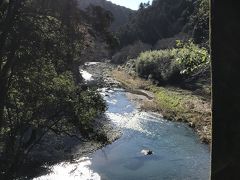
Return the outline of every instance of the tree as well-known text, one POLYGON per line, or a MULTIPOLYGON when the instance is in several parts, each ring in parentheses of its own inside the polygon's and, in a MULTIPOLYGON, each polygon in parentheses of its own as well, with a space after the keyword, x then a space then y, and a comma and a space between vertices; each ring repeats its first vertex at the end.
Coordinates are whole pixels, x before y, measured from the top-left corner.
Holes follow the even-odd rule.
POLYGON ((146 2, 148 3, 143 3, 141 2, 139 6, 139 10, 142 10, 150 6, 150 1, 146 2))
POLYGON ((3 125, 4 106, 6 101, 6 97, 8 89, 9 78, 11 74, 11 71, 15 63, 16 59, 16 52, 19 46, 19 38, 14 30, 14 26, 19 19, 22 7, 23 7, 24 1, 25 0, 20 0, 16 1, 12 0, 6 1, 4 0, 0 2, 1 8, 1 17, 0 24, 1 22, 0 35, 0 91, 0 131, 3 125), (8 41, 12 41, 14 43, 8 43, 8 41))
POLYGON ((209 15, 210 17, 209 1, 207 0, 198 0, 196 3, 196 7, 191 17, 190 22, 191 25, 193 30, 192 31, 193 38, 196 44, 206 44, 203 46, 208 47, 209 45, 208 46, 209 38, 209 15))
POLYGON ((93 28, 97 31, 98 38, 103 39, 103 41, 107 42, 109 50, 113 50, 117 48, 119 45, 119 41, 117 37, 111 32, 109 30, 111 24, 114 20, 113 14, 110 11, 106 10, 99 6, 95 6, 91 5, 86 9, 86 13, 88 14, 88 20, 93 24, 93 28))
MULTIPOLYGON (((0 92, 1 118, 0 129, 1 151, 0 158, 4 157, 4 162, 0 166, 0 173, 4 178, 11 179, 16 175, 16 171, 26 158, 28 154, 36 144, 40 142, 43 136, 50 131, 70 134, 74 130, 79 131, 87 139, 92 131, 91 120, 106 110, 105 103, 101 97, 96 91, 89 89, 83 89, 80 84, 81 80, 80 74, 78 70, 78 65, 82 63, 80 57, 89 41, 86 35, 89 29, 94 29, 93 21, 89 21, 90 16, 76 8, 75 0, 28 0, 16 1, 12 0, 1 2, 1 21, 0 36, 1 50, 0 63, 1 67, 0 72, 0 92)), ((99 33, 104 33, 105 27, 98 29, 99 33)))

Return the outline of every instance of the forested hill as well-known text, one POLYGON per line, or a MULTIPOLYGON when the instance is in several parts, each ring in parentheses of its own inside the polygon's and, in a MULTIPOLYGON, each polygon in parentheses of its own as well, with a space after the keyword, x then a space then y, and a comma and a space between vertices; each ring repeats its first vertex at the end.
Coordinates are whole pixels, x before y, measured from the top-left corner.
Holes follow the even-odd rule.
POLYGON ((82 9, 85 9, 91 4, 95 6, 100 6, 106 10, 110 11, 113 15, 114 20, 110 28, 110 29, 114 31, 118 30, 118 28, 124 24, 126 24, 129 20, 129 18, 135 11, 132 10, 112 3, 110 1, 102 0, 78 0, 79 7, 82 9))
MULTIPOLYGON (((185 88, 193 89, 197 87, 203 88, 203 84, 209 87, 210 85, 210 71, 209 40, 209 0, 153 0, 152 4, 148 3, 141 3, 138 10, 131 18, 129 22, 120 28, 117 34, 120 44, 120 50, 115 53, 112 57, 112 62, 118 64, 122 64, 129 73, 140 76, 141 78, 152 79, 159 85, 174 85, 181 86, 185 88)), ((208 95, 209 97, 209 91, 202 90, 208 95)))
POLYGON ((177 34, 183 32, 188 34, 193 37, 200 43, 208 39, 208 19, 209 13, 208 8, 208 1, 206 0, 153 0, 152 5, 148 4, 141 4, 140 8, 127 24, 123 26, 119 32, 119 37, 123 46, 134 42, 138 40, 150 44, 154 44, 160 39, 172 37, 177 34))

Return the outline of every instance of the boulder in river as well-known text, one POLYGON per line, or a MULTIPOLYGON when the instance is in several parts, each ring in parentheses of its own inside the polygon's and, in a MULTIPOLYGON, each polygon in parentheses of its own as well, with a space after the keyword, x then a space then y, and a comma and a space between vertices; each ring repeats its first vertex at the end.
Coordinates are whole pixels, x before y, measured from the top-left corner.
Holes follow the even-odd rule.
POLYGON ((141 152, 142 154, 147 155, 152 155, 153 153, 151 150, 147 149, 143 149, 141 152))

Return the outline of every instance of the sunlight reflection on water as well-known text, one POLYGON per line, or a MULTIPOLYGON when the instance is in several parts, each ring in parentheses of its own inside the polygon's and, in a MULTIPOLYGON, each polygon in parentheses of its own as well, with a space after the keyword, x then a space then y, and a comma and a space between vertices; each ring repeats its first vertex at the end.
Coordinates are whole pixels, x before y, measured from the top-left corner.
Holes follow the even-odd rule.
POLYGON ((34 180, 74 180, 78 179, 85 180, 99 180, 102 178, 96 173, 88 167, 91 165, 91 159, 87 157, 83 157, 73 163, 67 162, 60 163, 51 167, 51 169, 52 173, 48 174, 49 175, 42 176, 38 178, 34 178, 34 180))

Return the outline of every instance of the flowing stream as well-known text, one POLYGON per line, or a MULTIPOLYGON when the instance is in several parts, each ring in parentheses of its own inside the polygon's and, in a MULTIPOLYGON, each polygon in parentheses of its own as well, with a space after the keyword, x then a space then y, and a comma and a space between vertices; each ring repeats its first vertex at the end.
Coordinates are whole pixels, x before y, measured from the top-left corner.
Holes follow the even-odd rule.
POLYGON ((50 174, 36 178, 34 180, 91 180, 89 179, 98 180, 164 180, 205 180, 209 179, 210 173, 210 153, 208 145, 202 144, 193 130, 183 123, 173 122, 165 120, 159 115, 154 113, 139 111, 135 106, 126 96, 126 92, 122 89, 116 89, 108 90, 104 87, 101 91, 108 105, 108 109, 106 113, 116 127, 121 129, 122 133, 121 138, 111 144, 104 147, 91 154, 87 157, 83 157, 77 160, 74 163, 64 162, 55 165, 51 167, 52 172, 50 174), (145 155, 140 152, 144 149, 150 149, 154 153, 151 155, 145 155))

